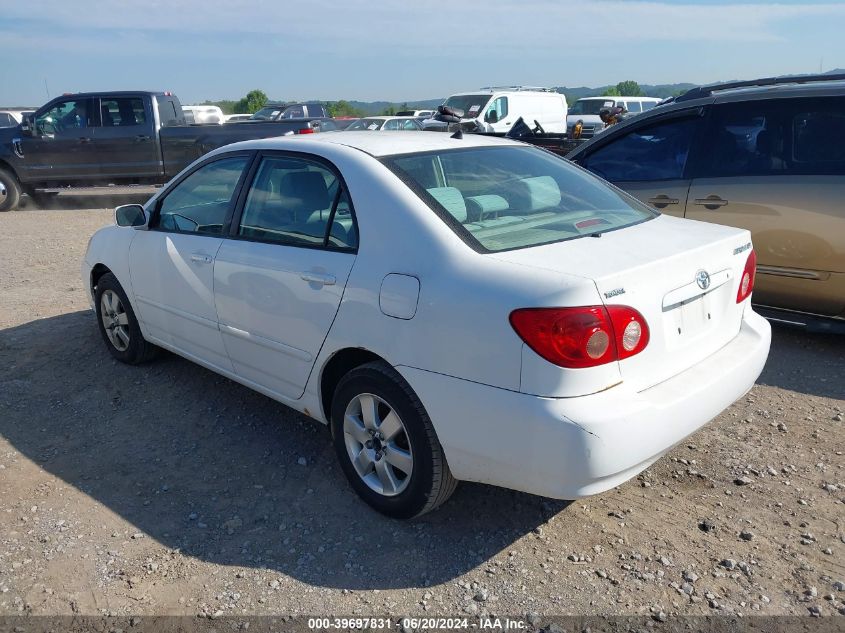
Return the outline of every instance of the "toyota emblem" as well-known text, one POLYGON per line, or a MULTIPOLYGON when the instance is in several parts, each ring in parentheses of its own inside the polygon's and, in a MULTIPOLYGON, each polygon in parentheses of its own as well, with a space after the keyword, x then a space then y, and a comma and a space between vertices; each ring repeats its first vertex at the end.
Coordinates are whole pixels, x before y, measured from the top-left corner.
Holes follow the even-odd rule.
POLYGON ((695 276, 695 280, 697 284, 702 290, 706 290, 710 286, 711 282, 710 275, 704 270, 699 270, 695 276))

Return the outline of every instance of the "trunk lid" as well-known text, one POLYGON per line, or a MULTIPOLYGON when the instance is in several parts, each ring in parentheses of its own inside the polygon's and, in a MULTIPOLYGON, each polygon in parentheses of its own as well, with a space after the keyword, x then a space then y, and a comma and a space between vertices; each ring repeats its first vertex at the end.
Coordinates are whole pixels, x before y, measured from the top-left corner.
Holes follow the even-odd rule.
POLYGON ((664 381, 696 364, 722 347, 738 334, 745 304, 736 304, 738 284, 750 251, 750 234, 745 230, 663 216, 653 220, 593 237, 584 237, 558 243, 500 253, 492 256, 508 261, 587 278, 594 283, 604 303, 630 306, 643 314, 650 331, 650 341, 642 352, 617 363, 622 379, 638 392, 664 381))

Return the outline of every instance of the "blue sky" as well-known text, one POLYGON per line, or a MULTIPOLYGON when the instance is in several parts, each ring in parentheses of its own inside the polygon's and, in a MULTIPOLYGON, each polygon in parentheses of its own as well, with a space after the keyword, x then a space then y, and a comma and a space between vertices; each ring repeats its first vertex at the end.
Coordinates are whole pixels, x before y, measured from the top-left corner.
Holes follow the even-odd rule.
POLYGON ((630 78, 643 83, 704 82, 806 72, 845 67, 845 2, 684 1, 674 0, 490 0, 456 3, 357 0, 290 2, 282 0, 96 0, 31 0, 5 3, 0 14, 0 105, 37 105, 62 92, 127 89, 173 90, 186 104, 207 99, 238 98, 255 87, 278 99, 412 100, 444 97, 451 93, 493 84, 599 86, 630 78))

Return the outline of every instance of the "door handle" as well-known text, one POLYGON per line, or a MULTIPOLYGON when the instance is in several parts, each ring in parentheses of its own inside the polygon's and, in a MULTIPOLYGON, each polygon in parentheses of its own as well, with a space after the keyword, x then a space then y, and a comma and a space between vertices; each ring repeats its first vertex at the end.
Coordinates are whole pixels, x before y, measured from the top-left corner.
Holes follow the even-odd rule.
POLYGON ((300 274, 301 279, 308 282, 323 285, 334 285, 336 282, 336 277, 330 274, 310 271, 305 271, 300 274))
POLYGON ((211 256, 200 253, 193 253, 190 257, 191 261, 200 264, 207 264, 212 263, 213 259, 211 256))
POLYGON ((706 198, 699 198, 694 200, 694 204, 710 209, 716 209, 720 207, 728 205, 728 201, 721 198, 715 195, 711 195, 706 198))
POLYGON ((148 141, 152 138, 148 135, 137 135, 135 138, 135 142, 143 142, 148 141))
POLYGON ((78 141, 79 141, 80 144, 87 144, 92 142, 92 138, 88 137, 79 137, 78 141))
POLYGON ((675 205, 679 204, 679 199, 675 198, 671 198, 664 194, 660 194, 660 195, 650 198, 647 201, 649 204, 657 208, 664 208, 669 205, 675 205))

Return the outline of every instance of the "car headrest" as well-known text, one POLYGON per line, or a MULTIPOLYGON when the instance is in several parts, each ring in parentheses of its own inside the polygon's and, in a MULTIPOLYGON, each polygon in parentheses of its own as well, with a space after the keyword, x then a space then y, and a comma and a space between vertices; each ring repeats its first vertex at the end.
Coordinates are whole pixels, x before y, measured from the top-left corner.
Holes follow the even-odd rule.
POLYGON ((280 194, 287 203, 309 211, 328 208, 331 204, 325 179, 321 173, 309 171, 296 171, 285 173, 280 182, 280 194))
POLYGON ((460 222, 465 222, 467 219, 467 210, 465 201, 462 194, 457 188, 451 187, 437 187, 427 189, 427 192, 433 197, 456 219, 460 222))

